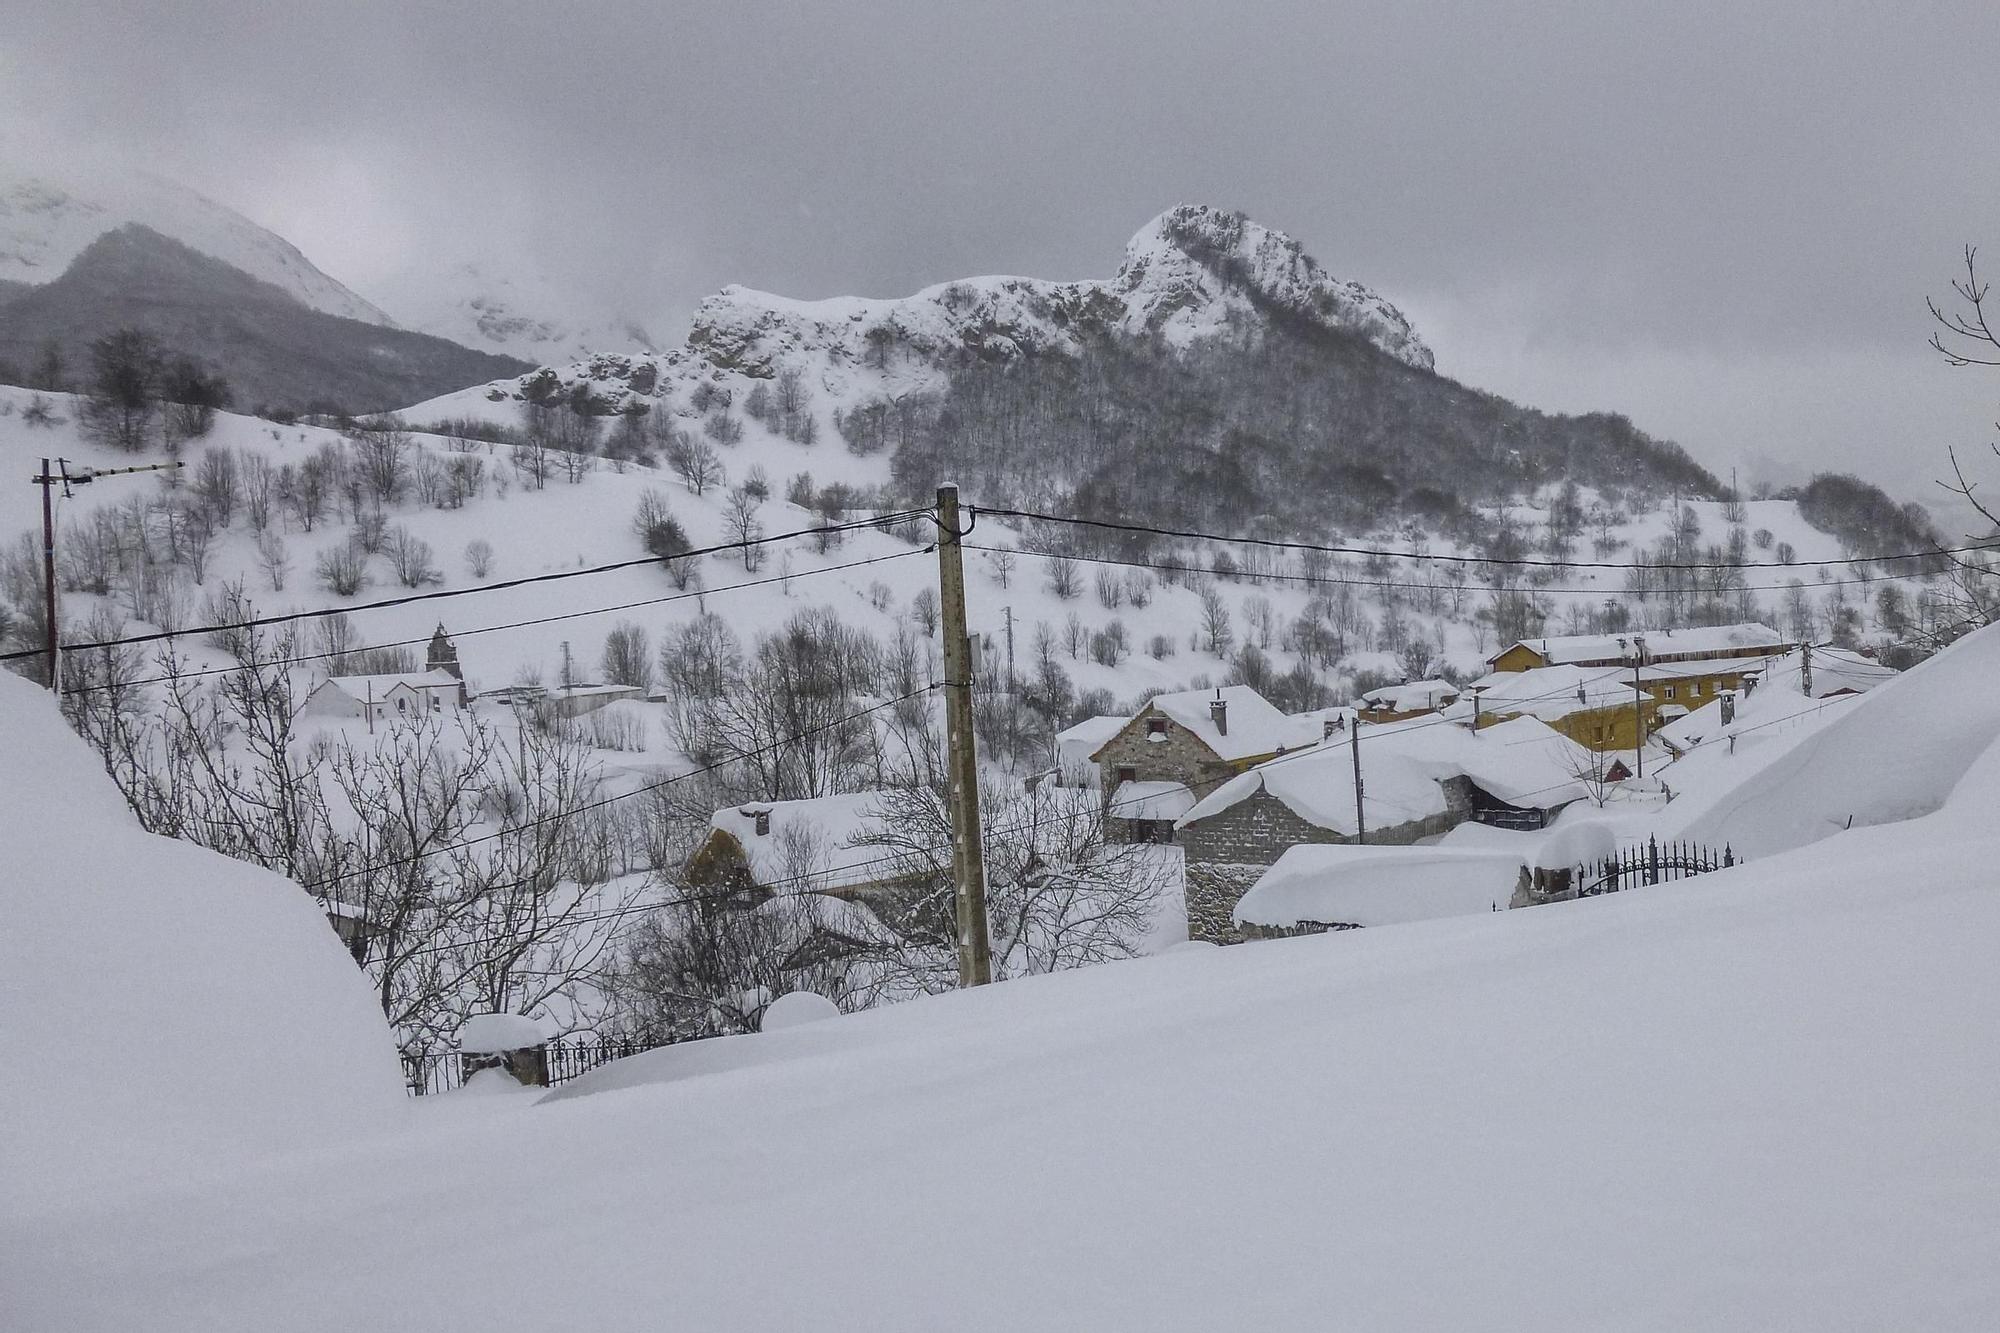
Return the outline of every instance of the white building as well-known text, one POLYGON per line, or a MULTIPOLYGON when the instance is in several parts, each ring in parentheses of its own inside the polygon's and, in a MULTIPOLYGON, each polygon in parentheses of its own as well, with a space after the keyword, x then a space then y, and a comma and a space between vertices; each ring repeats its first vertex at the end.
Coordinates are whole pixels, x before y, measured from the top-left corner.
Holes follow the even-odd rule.
POLYGON ((413 721, 427 716, 457 713, 463 706, 463 686, 459 679, 443 669, 411 673, 330 677, 314 689, 301 706, 299 718, 359 718, 375 721, 413 721))

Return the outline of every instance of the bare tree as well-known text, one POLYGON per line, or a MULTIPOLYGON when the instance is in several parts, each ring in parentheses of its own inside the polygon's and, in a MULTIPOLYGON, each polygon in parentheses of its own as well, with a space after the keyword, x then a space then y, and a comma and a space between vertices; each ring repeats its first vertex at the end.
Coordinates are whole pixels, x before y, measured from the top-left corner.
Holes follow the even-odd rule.
POLYGON ((469 575, 476 579, 485 579, 492 570, 495 554, 492 544, 484 538, 475 538, 467 543, 463 552, 463 558, 469 575))
POLYGON ((431 546, 402 524, 390 527, 385 547, 391 566, 401 584, 406 587, 416 588, 442 582, 442 573, 435 564, 431 546))
POLYGON ((602 665, 606 678, 611 683, 650 689, 653 682, 653 657, 648 637, 643 627, 631 622, 621 622, 607 634, 602 656, 602 665))
POLYGON ((348 597, 355 595, 369 583, 365 555, 352 543, 342 542, 323 550, 315 562, 315 575, 325 589, 334 595, 348 597))
POLYGON ((256 543, 259 564, 274 592, 283 591, 291 566, 291 560, 288 547, 281 535, 275 532, 266 530, 257 534, 256 543))
POLYGON ((694 495, 701 496, 709 487, 724 484, 725 470, 715 450, 707 444, 681 434, 669 448, 668 455, 669 464, 694 495))
POLYGON ((1208 651, 1219 657, 1228 655, 1234 641, 1230 615, 1225 601, 1218 589, 1212 584, 1206 584, 1200 590, 1201 610, 1201 631, 1205 639, 1208 651))
POLYGON ((725 513, 725 528, 733 540, 740 545, 745 571, 754 573, 762 563, 764 551, 761 543, 765 531, 758 515, 760 502, 746 490, 740 488, 731 492, 728 507, 725 513))

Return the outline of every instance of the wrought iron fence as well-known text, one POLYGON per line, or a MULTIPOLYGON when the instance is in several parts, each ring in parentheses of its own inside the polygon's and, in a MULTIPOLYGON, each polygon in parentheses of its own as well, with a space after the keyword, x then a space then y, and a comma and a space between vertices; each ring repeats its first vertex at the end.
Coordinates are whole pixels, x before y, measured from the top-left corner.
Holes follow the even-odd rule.
MULTIPOLYGON (((607 1041, 601 1042, 563 1041, 550 1043, 545 1049, 549 1085, 556 1086, 613 1060, 654 1048, 649 1043, 607 1041)), ((418 1050, 402 1052, 406 1086, 412 1096, 434 1095, 462 1086, 465 1075, 463 1059, 458 1051, 418 1050)))
POLYGON ((1646 843, 1621 850, 1614 856, 1580 867, 1577 876, 1580 896, 1590 896, 1690 877, 1733 866, 1737 862, 1728 844, 1720 850, 1680 841, 1662 843, 1656 838, 1649 838, 1646 843))

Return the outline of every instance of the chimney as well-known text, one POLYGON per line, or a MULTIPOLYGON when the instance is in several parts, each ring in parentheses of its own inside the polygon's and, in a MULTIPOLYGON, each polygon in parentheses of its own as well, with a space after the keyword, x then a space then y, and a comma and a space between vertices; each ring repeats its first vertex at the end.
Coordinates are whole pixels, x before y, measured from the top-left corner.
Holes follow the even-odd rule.
POLYGON ((767 806, 742 807, 740 813, 752 819, 756 836, 770 836, 771 809, 767 806))
POLYGON ((1210 701, 1209 707, 1211 719, 1217 730, 1219 735, 1227 736, 1227 703, 1221 696, 1220 688, 1218 687, 1216 697, 1210 701))
POLYGON ((1735 716, 1736 695, 1734 691, 1724 691, 1720 696, 1720 715, 1722 724, 1726 726, 1733 723, 1735 716))
POLYGON ((1345 718, 1338 716, 1323 719, 1323 740, 1345 731, 1345 718))

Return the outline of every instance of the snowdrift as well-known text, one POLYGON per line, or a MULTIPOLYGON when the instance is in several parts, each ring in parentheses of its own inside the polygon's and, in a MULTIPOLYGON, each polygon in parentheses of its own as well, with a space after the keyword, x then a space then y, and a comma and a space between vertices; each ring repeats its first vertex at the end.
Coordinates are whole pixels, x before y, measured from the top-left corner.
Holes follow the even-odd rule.
POLYGON ((1806 845, 1849 827, 1864 827, 1907 820, 1939 810, 1974 761, 2000 737, 2000 696, 1990 686, 2000 668, 2000 625, 1975 631, 1940 654, 1858 698, 1838 717, 1716 802, 1684 828, 1686 839, 1715 846, 1730 845, 1742 857, 1760 857, 1806 845))
POLYGON ((1991 1264, 2000 1142, 1988 1015, 2000 1002, 1991 952, 2000 906, 1986 878, 2000 839, 1944 817, 1875 829, 1676 885, 1596 900, 1166 957, 1002 985, 721 1044, 706 1069, 635 1068, 612 1095, 577 1096, 361 1142, 331 1124, 316 1155, 227 1171, 174 1195, 77 1210, 55 1226, 0 1225, 0 1282, 20 1326, 95 1329, 593 1328, 1142 1329, 1973 1329, 2000 1325, 2000 1275, 1991 1264))
POLYGON ((395 1047, 363 978, 308 895, 277 874, 141 830, 92 753, 65 727, 45 690, 0 671, 0 845, 7 849, 0 885, 0 1119, 0 1210, 36 1209, 90 1181, 161 1182, 198 1175, 212 1159, 293 1150, 395 1115, 405 1102, 395 1047))

